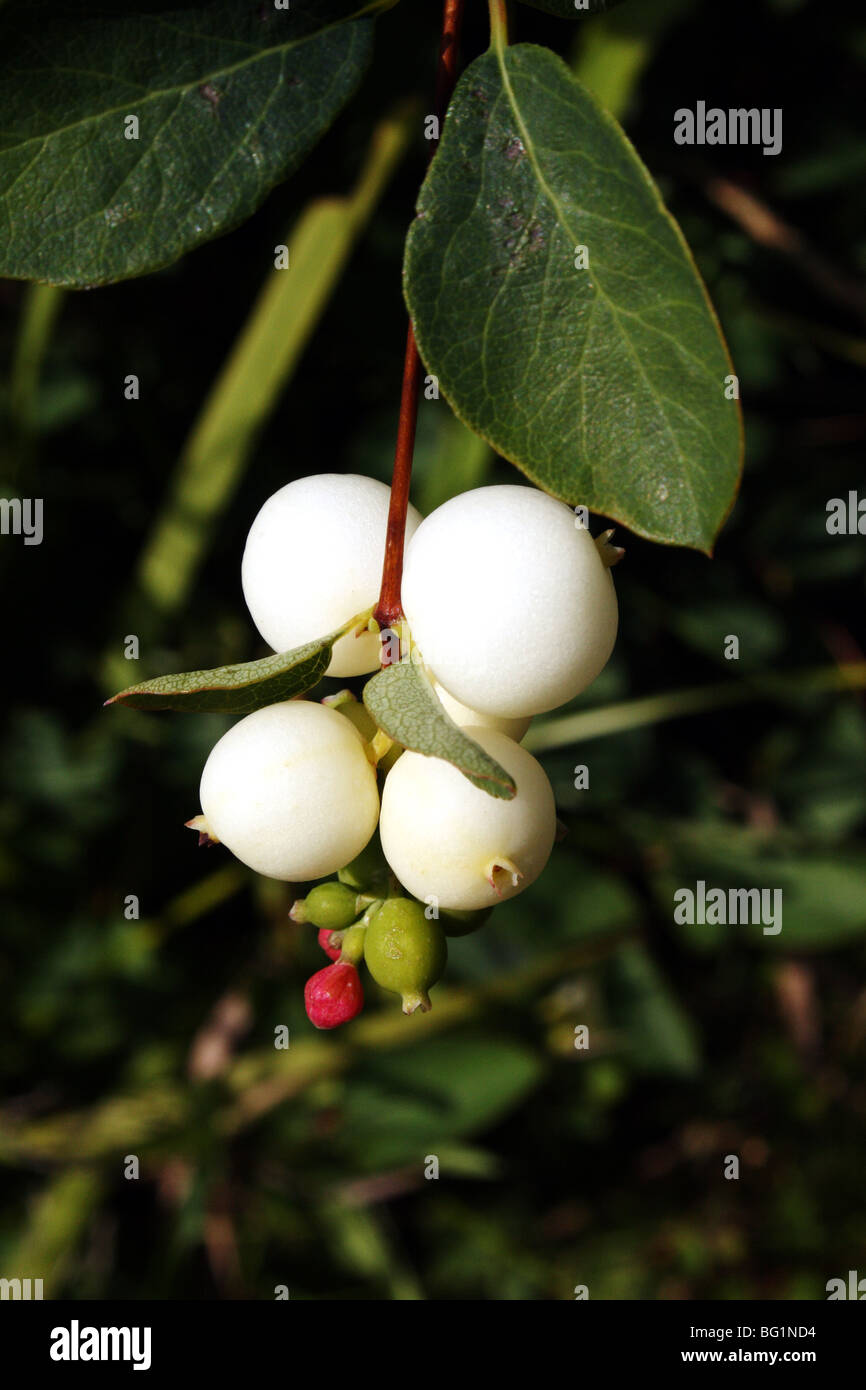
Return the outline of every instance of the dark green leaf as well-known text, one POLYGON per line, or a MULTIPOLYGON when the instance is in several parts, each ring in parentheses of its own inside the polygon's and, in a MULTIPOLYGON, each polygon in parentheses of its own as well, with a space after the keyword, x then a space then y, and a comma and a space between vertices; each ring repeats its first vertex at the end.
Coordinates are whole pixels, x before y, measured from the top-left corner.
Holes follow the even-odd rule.
POLYGON ((15 0, 0 12, 0 275, 36 279, 77 287, 101 284, 158 269, 249 216, 272 187, 295 167, 336 117, 362 75, 370 54, 372 20, 359 17, 394 0, 293 0, 290 10, 224 0, 203 4, 116 0, 98 4, 82 0, 15 0), (138 118, 138 139, 126 138, 126 117, 138 118))
POLYGON ((687 604, 676 604, 671 614, 671 628, 686 644, 723 668, 730 669, 730 660, 726 655, 728 635, 736 635, 739 640, 738 670, 764 672, 778 666, 778 659, 784 648, 785 634, 784 624, 778 612, 769 604, 743 598, 720 599, 695 597, 687 604))
POLYGON ((422 356, 458 415, 538 484, 569 503, 586 504, 652 539, 709 550, 733 500, 739 479, 741 444, 739 405, 724 396, 730 364, 710 303, 680 231, 664 208, 657 190, 619 126, 576 81, 560 59, 545 49, 526 45, 486 53, 469 66, 460 80, 407 242, 404 285, 422 356), (577 247, 587 247, 589 269, 575 269, 577 247))
POLYGON ((128 688, 111 698, 106 704, 119 704, 138 709, 169 709, 196 712, 202 711, 246 714, 269 704, 294 698, 314 686, 324 674, 330 661, 332 648, 338 638, 353 625, 365 620, 366 615, 355 619, 338 632, 285 653, 280 653, 252 662, 159 677, 128 688))
POLYGON ((543 1076, 543 1063, 527 1046, 507 1039, 466 1037, 431 1039, 421 1048, 405 1049, 392 1055, 372 1058, 346 1092, 347 1122, 345 1128, 358 1164, 367 1169, 405 1162, 431 1151, 436 1152, 445 1171, 447 1162, 438 1145, 461 1136, 476 1133, 499 1121, 526 1099, 543 1076))
POLYGON ((641 1071, 688 1076, 695 1074, 699 1067, 699 1053, 692 1024, 642 944, 631 942, 623 945, 605 965, 604 972, 611 1025, 621 1032, 634 1065, 641 1071))
POLYGON ((523 3, 530 5, 534 8, 565 18, 581 18, 584 14, 609 10, 622 0, 523 0, 523 3))
POLYGON ((778 801, 790 820, 803 830, 830 840, 853 832, 861 822, 866 823, 866 715, 854 700, 822 709, 820 719, 804 721, 793 737, 780 732, 771 736, 760 764, 766 771, 768 754, 772 758, 778 801), (772 744, 777 750, 775 758, 770 750, 772 744))
POLYGON ((859 848, 813 846, 807 837, 780 831, 772 836, 726 824, 670 824, 662 830, 672 865, 654 875, 654 888, 661 910, 670 913, 681 936, 698 949, 712 949, 742 935, 768 951, 823 950, 840 947, 866 935, 866 854, 859 848), (730 917, 733 904, 736 917, 749 920, 676 922, 674 893, 688 888, 695 896, 695 917, 722 915, 713 911, 700 912, 700 881, 705 885, 704 894, 720 888, 726 895, 724 915, 730 917), (758 891, 752 900, 730 899, 731 890, 758 891))
POLYGON ((381 730, 404 747, 426 755, 442 758, 455 766, 477 787, 493 796, 509 800, 516 794, 515 783, 506 771, 450 719, 437 697, 430 681, 415 661, 406 661, 386 668, 373 677, 364 688, 364 702, 381 730))

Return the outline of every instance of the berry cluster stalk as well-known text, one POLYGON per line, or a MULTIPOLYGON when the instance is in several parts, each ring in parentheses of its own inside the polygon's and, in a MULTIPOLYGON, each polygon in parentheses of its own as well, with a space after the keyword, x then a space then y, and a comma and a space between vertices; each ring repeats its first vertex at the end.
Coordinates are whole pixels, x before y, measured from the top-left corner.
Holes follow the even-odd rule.
MULTIPOLYGON (((410 320, 407 336, 398 429, 381 589, 374 617, 382 629, 391 629, 402 617, 401 587, 405 531, 422 369, 415 341, 414 330, 410 320)), ((435 91, 435 113, 440 131, 456 81, 459 45, 465 0, 445 0, 435 91)), ((382 666, 390 664, 390 644, 384 639, 382 650, 382 666)), ((431 158, 438 144, 438 138, 432 145, 431 158)))
POLYGON ((508 15, 507 0, 488 0, 492 46, 500 50, 508 44, 508 15))

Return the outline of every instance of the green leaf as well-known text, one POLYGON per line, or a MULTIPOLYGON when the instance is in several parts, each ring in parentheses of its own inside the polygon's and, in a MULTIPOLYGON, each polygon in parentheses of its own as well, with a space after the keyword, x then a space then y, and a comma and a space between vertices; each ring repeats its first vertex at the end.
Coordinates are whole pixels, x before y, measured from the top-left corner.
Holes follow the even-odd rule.
POLYGON ((372 21, 362 17, 394 0, 294 0, 289 10, 228 0, 201 5, 153 1, 17 0, 0 10, 0 274, 78 287, 98 285, 158 269, 248 217, 319 139, 355 89, 370 57, 372 21), (138 138, 127 138, 127 117, 138 119, 138 138))
POLYGON ((446 1160, 438 1145, 490 1128, 522 1103, 542 1079, 545 1065, 526 1045, 503 1038, 461 1037, 428 1040, 422 1048, 405 1049, 391 1055, 373 1057, 354 1078, 345 1098, 347 1122, 345 1127, 355 1161, 366 1170, 409 1161, 420 1153, 435 1152, 446 1172, 446 1160))
POLYGON ((608 10, 619 4, 622 0, 522 0, 532 7, 563 18, 580 18, 585 14, 608 10))
POLYGON ((651 539, 709 550, 737 492, 741 451, 739 405, 725 398, 725 378, 733 371, 711 306, 682 235, 622 130, 553 53, 529 44, 485 53, 468 67, 458 84, 438 151, 423 186, 406 248, 405 291, 422 356, 458 415, 538 484, 566 502, 585 504, 651 539), (588 249, 588 269, 575 269, 577 247, 588 249))
POLYGON ((645 828, 651 839, 662 836, 671 864, 653 875, 653 889, 661 911, 674 915, 675 893, 687 888, 697 895, 697 882, 704 881, 706 895, 713 889, 759 890, 767 897, 737 905, 737 916, 749 918, 734 923, 698 921, 674 924, 681 937, 697 949, 714 949, 739 936, 770 952, 830 950, 861 940, 866 932, 866 854, 858 847, 815 847, 808 837, 782 830, 772 835, 728 824, 654 823, 645 828))
POLYGON ((330 661, 333 646, 337 639, 353 627, 366 622, 369 613, 354 618, 335 633, 285 653, 278 653, 253 662, 230 665, 212 669, 163 676, 129 687, 105 702, 141 709, 169 709, 196 712, 250 713, 266 705, 291 699, 312 688, 325 673, 330 661))
POLYGON ((385 668, 367 682, 363 694, 364 703, 383 732, 406 748, 430 756, 442 758, 453 765, 477 787, 495 797, 511 800, 516 792, 515 783, 508 773, 450 719, 437 697, 430 681, 415 661, 405 661, 385 668))
POLYGON ((692 1024, 643 945, 629 941, 603 966, 611 1025, 623 1033, 630 1057, 637 1069, 645 1072, 691 1076, 698 1071, 700 1062, 697 1042, 692 1024))

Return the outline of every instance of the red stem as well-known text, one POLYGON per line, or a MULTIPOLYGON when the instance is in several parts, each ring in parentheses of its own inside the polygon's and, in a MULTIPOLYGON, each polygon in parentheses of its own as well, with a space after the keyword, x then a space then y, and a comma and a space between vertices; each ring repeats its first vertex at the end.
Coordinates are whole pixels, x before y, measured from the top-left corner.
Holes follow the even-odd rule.
POLYGON ((442 36, 440 44, 434 100, 435 104, 435 112, 439 120, 440 128, 456 83, 461 29, 463 20, 464 0, 445 0, 444 8, 442 36))
MULTIPOLYGON (((405 533, 422 368, 415 341, 413 326, 410 320, 407 335, 399 418, 381 590, 374 616, 381 628, 392 628, 403 615, 401 592, 405 533)), ((442 31, 437 68, 434 103, 440 129, 456 82, 459 45, 465 0, 445 0, 442 31)), ((389 665, 389 644, 385 640, 382 651, 382 665, 389 665)), ((438 140, 432 144, 431 159, 438 144, 438 140)))
MULTIPOLYGON (((378 605, 374 612, 375 619, 383 629, 392 628, 403 615, 400 593, 403 565, 405 533, 421 377, 421 364, 416 347, 413 328, 410 320, 407 336, 397 438, 387 530, 382 582, 378 605)), ((387 664, 388 645, 383 644, 383 664, 387 664)))

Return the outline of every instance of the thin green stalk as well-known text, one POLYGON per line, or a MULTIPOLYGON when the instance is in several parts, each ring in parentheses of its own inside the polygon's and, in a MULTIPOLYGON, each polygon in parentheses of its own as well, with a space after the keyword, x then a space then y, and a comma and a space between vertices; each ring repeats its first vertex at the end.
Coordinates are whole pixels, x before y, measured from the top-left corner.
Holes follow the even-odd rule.
POLYGON ((45 357, 63 300, 64 291, 56 286, 41 284, 30 284, 25 292, 17 343, 10 373, 8 411, 13 443, 13 454, 7 469, 7 482, 11 482, 18 471, 18 464, 26 460, 36 432, 38 417, 38 390, 45 357))
POLYGON ((817 667, 785 674, 748 677, 737 683, 722 683, 633 699, 595 709, 583 710, 534 725, 523 741, 528 749, 535 753, 662 722, 667 720, 764 699, 785 701, 791 695, 866 689, 866 662, 827 667, 817 667))
POLYGON ((509 44, 507 0, 488 0, 491 37, 491 48, 501 49, 509 44))
POLYGON ((70 1167, 48 1180, 35 1201, 17 1244, 5 1252, 3 1274, 9 1277, 43 1279, 42 1297, 51 1298, 60 1284, 102 1196, 104 1184, 101 1176, 94 1168, 70 1167))
POLYGON ((223 865, 212 873, 196 881, 165 905, 158 918, 142 922, 142 927, 146 927, 153 940, 160 943, 174 930, 189 925, 203 917, 238 893, 250 880, 250 873, 235 860, 223 865))

